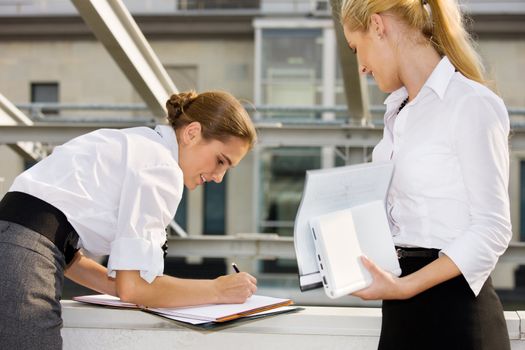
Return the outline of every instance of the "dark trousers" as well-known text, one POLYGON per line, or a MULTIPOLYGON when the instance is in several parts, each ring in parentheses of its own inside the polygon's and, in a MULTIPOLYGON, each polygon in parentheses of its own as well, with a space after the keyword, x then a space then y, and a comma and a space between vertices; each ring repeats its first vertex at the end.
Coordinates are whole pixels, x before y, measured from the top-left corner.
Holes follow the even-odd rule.
MULTIPOLYGON (((408 300, 391 300, 383 301, 382 312, 382 326, 379 346, 380 350, 392 349, 417 350, 421 349, 430 350, 455 350, 510 350, 510 343, 501 303, 495 292, 490 277, 486 282, 477 297, 474 295, 464 277, 461 275, 434 287, 408 300)), ((407 275, 418 270, 431 262, 433 258, 402 258, 400 262, 403 276, 407 275)))

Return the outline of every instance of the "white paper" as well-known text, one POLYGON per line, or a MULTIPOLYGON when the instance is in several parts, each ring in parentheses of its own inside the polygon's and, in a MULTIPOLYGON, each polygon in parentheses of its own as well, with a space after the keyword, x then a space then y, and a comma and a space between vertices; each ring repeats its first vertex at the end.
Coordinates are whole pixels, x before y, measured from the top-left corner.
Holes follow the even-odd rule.
MULTIPOLYGON (((248 312, 252 310, 271 306, 288 302, 289 299, 278 298, 256 295, 252 295, 245 303, 237 304, 212 304, 188 307, 168 308, 147 308, 148 311, 160 314, 165 317, 176 320, 193 324, 201 324, 209 322, 213 322, 221 318, 248 312)), ((120 301, 118 297, 103 294, 101 295, 93 295, 74 297, 72 300, 89 303, 117 307, 142 309, 134 304, 120 301)), ((275 308, 268 311, 274 312, 279 308, 275 308)), ((267 310, 257 313, 261 314, 267 310)))
POLYGON ((378 200, 385 201, 393 170, 393 162, 376 162, 326 169, 307 171, 305 185, 301 202, 294 224, 294 243, 298 265, 301 289, 308 289, 309 286, 321 283, 321 277, 316 260, 315 249, 309 226, 309 220, 314 217, 325 214, 378 200))
POLYGON ((149 310, 166 315, 170 315, 208 321, 214 321, 218 319, 242 313, 248 312, 252 310, 261 308, 286 302, 288 299, 277 298, 257 295, 253 295, 244 302, 246 303, 238 304, 213 304, 197 306, 173 308, 149 308, 149 310))

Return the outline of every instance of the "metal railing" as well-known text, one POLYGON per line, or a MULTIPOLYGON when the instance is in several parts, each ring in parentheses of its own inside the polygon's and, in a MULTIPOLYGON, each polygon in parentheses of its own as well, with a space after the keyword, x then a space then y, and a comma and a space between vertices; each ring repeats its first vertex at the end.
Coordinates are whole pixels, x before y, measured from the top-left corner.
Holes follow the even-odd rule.
MULTIPOLYGON (((117 122, 148 125, 153 125, 160 116, 153 116, 145 104, 111 104, 33 103, 21 103, 16 106, 37 122, 49 122, 108 123, 117 122), (54 111, 49 114, 45 111, 54 111)), ((355 119, 348 112, 347 105, 321 106, 290 106, 260 105, 256 106, 246 103, 245 108, 252 114, 255 120, 262 122, 280 122, 290 124, 350 124, 355 123, 355 119), (337 117, 330 121, 322 119, 322 113, 334 113, 337 117), (303 113, 305 117, 296 116, 303 113)), ((525 127, 525 107, 507 107, 511 120, 512 127, 525 127)), ((369 125, 382 126, 384 120, 380 119, 364 120, 358 125, 369 125)), ((385 113, 385 105, 373 105, 369 107, 371 113, 380 114, 385 113)))

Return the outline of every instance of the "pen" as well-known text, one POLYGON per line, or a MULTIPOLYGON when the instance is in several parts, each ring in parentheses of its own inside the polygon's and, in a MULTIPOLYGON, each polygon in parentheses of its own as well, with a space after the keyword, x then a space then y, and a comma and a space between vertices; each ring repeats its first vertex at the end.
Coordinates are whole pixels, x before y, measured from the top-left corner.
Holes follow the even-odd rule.
POLYGON ((233 261, 232 266, 236 273, 239 273, 240 271, 236 264, 235 264, 233 261))

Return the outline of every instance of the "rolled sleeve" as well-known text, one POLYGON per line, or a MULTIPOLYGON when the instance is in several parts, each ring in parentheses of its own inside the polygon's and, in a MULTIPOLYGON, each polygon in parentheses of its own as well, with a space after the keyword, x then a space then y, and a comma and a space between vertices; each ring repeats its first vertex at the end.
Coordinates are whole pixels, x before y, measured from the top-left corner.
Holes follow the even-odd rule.
POLYGON ((163 256, 161 247, 153 244, 150 240, 139 238, 120 238, 111 243, 111 250, 108 262, 108 276, 115 278, 117 270, 136 270, 140 271, 140 276, 150 284, 156 277, 163 274, 163 256))
POLYGON ((507 112, 502 102, 494 98, 478 95, 466 97, 459 106, 458 120, 455 126, 455 134, 454 141, 469 202, 469 211, 470 219, 468 227, 453 241, 442 250, 442 254, 447 255, 458 267, 476 296, 494 268, 499 258, 505 251, 512 235, 510 219, 510 210, 508 193, 509 163, 508 143, 509 123, 507 112))
POLYGON ((117 236, 111 244, 108 266, 108 275, 114 277, 117 270, 138 270, 142 278, 150 284, 156 277, 163 275, 164 263, 162 247, 166 239, 166 228, 174 216, 182 195, 182 174, 177 164, 173 163, 158 166, 143 168, 139 170, 133 169, 126 174, 120 201, 117 228, 117 236))

